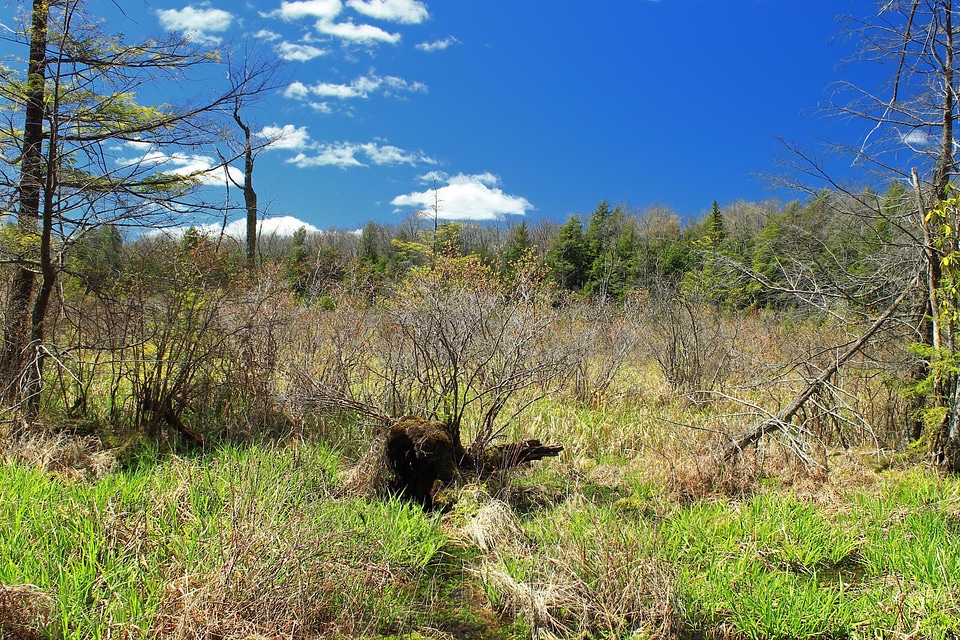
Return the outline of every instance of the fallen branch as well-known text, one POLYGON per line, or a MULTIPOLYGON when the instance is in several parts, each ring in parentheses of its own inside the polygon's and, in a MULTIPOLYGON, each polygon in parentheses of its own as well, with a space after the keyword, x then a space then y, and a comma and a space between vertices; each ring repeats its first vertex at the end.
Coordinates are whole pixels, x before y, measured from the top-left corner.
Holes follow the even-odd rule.
POLYGON ((817 393, 839 370, 848 360, 858 353, 869 340, 886 322, 912 289, 908 286, 897 298, 852 346, 837 358, 814 380, 809 383, 805 389, 795 396, 789 405, 772 417, 763 420, 732 440, 724 450, 723 460, 730 461, 748 447, 756 443, 767 434, 778 430, 789 434, 789 427, 793 418, 809 399, 817 393))

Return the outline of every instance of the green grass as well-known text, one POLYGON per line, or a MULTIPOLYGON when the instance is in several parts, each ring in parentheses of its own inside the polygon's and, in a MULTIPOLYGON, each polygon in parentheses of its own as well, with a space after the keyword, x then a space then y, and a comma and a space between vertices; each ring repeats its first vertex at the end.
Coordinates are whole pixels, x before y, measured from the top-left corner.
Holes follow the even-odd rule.
POLYGON ((0 465, 0 584, 37 586, 55 602, 45 632, 54 638, 163 637, 294 635, 293 620, 306 637, 428 637, 435 630, 461 637, 528 638, 536 627, 563 637, 659 637, 697 632, 745 639, 914 637, 946 640, 960 636, 960 480, 922 470, 885 471, 876 487, 833 488, 830 499, 816 500, 770 482, 759 492, 741 499, 677 500, 635 466, 581 468, 577 465, 545 464, 510 481, 516 503, 504 512, 514 523, 491 549, 481 550, 459 531, 496 503, 478 488, 445 518, 396 500, 352 497, 344 493, 338 472, 344 462, 337 451, 317 444, 285 447, 226 447, 193 459, 144 454, 136 464, 92 480, 78 480, 15 463, 0 465))
POLYGON ((278 632, 294 617, 320 634, 360 635, 405 632, 456 616, 438 603, 447 582, 462 574, 462 565, 437 517, 403 502, 344 498, 337 482, 339 456, 324 447, 258 448, 227 448, 198 459, 169 458, 87 482, 71 481, 16 464, 0 465, 0 583, 6 586, 32 584, 55 598, 54 625, 45 631, 61 638, 112 638, 120 631, 144 638, 152 630, 166 636, 170 622, 181 617, 212 635, 219 633, 278 632), (244 626, 227 619, 248 616, 244 626))

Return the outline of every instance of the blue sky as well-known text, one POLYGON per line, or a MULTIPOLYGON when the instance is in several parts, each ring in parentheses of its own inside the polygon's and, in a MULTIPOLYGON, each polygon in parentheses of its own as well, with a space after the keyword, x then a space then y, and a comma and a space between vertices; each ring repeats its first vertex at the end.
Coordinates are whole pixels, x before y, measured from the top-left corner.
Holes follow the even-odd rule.
POLYGON ((788 192, 772 192, 759 175, 777 171, 778 137, 815 147, 820 139, 855 141, 865 135, 864 125, 828 119, 817 108, 833 81, 877 72, 841 63, 851 52, 851 44, 834 38, 842 31, 838 13, 869 14, 871 2, 847 0, 600 0, 590 3, 561 0, 206 0, 122 0, 123 16, 109 0, 90 0, 88 9, 108 19, 108 26, 136 36, 141 30, 186 32, 199 42, 241 50, 246 41, 288 61, 282 72, 286 82, 246 113, 257 131, 281 138, 258 158, 254 182, 267 216, 291 215, 318 227, 358 228, 370 220, 395 223, 439 197, 441 218, 488 219, 505 216, 549 217, 563 222, 573 212, 589 213, 602 198, 637 208, 666 203, 683 216, 698 215, 717 202, 799 197, 788 192))

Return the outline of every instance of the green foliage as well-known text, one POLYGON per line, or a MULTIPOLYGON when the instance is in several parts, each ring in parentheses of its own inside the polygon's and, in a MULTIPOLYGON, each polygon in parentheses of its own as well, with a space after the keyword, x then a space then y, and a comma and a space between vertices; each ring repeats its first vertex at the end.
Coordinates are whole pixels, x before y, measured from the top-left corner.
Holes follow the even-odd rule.
POLYGON ((728 235, 722 213, 715 200, 707 217, 692 233, 696 238, 691 241, 691 247, 698 257, 697 264, 684 274, 681 289, 687 296, 709 302, 718 307, 733 309, 745 308, 754 304, 755 280, 748 275, 749 270, 744 266, 750 262, 750 249, 728 235))
POLYGON ((289 251, 284 261, 285 276, 291 287, 297 296, 302 297, 307 295, 312 272, 312 267, 306 244, 307 231, 305 227, 300 227, 293 234, 289 251))
POLYGON ((529 256, 534 246, 532 241, 525 221, 521 221, 520 223, 511 229, 501 255, 500 270, 506 279, 511 279, 516 273, 516 265, 529 256))
POLYGON ((546 255, 546 263, 558 287, 568 291, 578 291, 582 289, 587 280, 588 270, 591 264, 591 255, 588 241, 584 234, 583 225, 578 215, 573 215, 565 224, 560 227, 549 248, 546 255))

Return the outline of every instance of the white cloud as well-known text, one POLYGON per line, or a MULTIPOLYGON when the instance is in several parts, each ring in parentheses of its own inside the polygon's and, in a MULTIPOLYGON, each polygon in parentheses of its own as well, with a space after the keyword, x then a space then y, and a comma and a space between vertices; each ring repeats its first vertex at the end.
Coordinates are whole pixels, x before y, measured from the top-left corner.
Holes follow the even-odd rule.
POLYGON ((430 17, 426 6, 418 0, 347 0, 347 6, 364 15, 371 18, 405 24, 418 24, 430 17))
POLYGON ((337 16, 342 10, 342 0, 304 0, 291 2, 287 1, 282 2, 280 8, 272 12, 263 15, 271 17, 279 17, 285 20, 294 20, 306 17, 310 17, 331 20, 337 16))
POLYGON ((920 129, 913 129, 907 133, 900 135, 901 141, 906 145, 912 148, 921 148, 928 147, 936 142, 934 140, 928 133, 920 129))
POLYGON ((434 184, 438 182, 446 182, 449 175, 442 171, 432 171, 417 177, 417 181, 423 184, 434 184))
POLYGON ((421 153, 410 154, 397 147, 390 145, 385 145, 381 146, 375 143, 367 143, 360 146, 363 151, 370 159, 373 163, 378 165, 393 164, 404 164, 415 165, 419 163, 430 164, 436 164, 436 161, 421 153))
POLYGON ((395 44, 400 41, 401 37, 400 33, 390 33, 376 26, 365 24, 356 24, 351 21, 336 23, 330 20, 322 19, 315 24, 318 32, 360 44, 372 44, 380 42, 395 44))
MULTIPOLYGON (((193 228, 202 235, 209 237, 218 237, 222 229, 225 236, 233 238, 239 241, 244 241, 246 237, 246 218, 231 221, 224 227, 219 223, 172 228, 148 233, 149 236, 162 235, 174 238, 181 238, 188 229, 193 228)), ((258 221, 257 232, 261 238, 276 237, 290 237, 301 228, 305 228, 308 233, 323 233, 316 227, 291 216, 282 216, 274 218, 268 218, 258 221)))
POLYGON ((286 161, 300 168, 306 168, 322 166, 335 166, 342 169, 366 166, 358 160, 355 156, 359 149, 356 145, 345 143, 323 146, 316 155, 311 156, 301 153, 286 161))
POLYGON ((454 44, 459 44, 460 40, 450 35, 449 37, 429 43, 428 42, 420 43, 414 47, 418 49, 429 53, 446 49, 454 44))
POLYGON ((265 40, 271 42, 281 39, 283 37, 277 33, 267 29, 262 29, 254 33, 254 37, 265 40))
POLYGON ((309 89, 306 85, 299 81, 294 81, 284 90, 283 95, 288 98, 295 99, 304 99, 308 97, 310 93, 309 89))
POLYGON ((359 97, 368 98, 368 93, 355 84, 347 85, 328 83, 323 82, 309 87, 309 91, 316 96, 343 99, 347 99, 359 97))
POLYGON ((437 189, 397 196, 390 202, 396 207, 410 207, 423 210, 428 209, 439 199, 439 218, 447 220, 491 220, 505 214, 524 215, 526 211, 534 208, 532 204, 523 197, 506 194, 499 188, 499 180, 491 173, 472 175, 459 174, 449 178, 439 172, 432 172, 421 178, 440 179, 446 181, 446 185, 437 189))
POLYGON ((147 148, 141 143, 128 143, 128 147, 132 150, 138 152, 138 156, 118 161, 121 166, 131 169, 138 167, 150 167, 155 168, 158 174, 165 174, 188 177, 195 179, 203 186, 225 186, 227 182, 227 171, 233 180, 239 182, 243 182, 243 174, 240 169, 230 166, 224 167, 212 157, 198 154, 190 154, 179 152, 169 153, 153 148, 147 148))
POLYGON ((301 150, 309 147, 309 136, 306 127, 297 127, 291 124, 286 124, 281 127, 273 126, 265 126, 255 135, 260 139, 266 141, 266 148, 271 149, 296 150, 301 150))
POLYGON ((322 166, 334 166, 343 169, 370 166, 356 157, 361 155, 366 157, 367 162, 377 165, 392 165, 407 164, 412 166, 418 164, 433 164, 437 162, 421 152, 409 153, 398 147, 372 142, 362 144, 345 142, 317 146, 317 154, 309 156, 302 152, 287 161, 300 168, 306 168, 322 166))
MULTIPOLYGON (((258 221, 257 233, 261 238, 273 236, 278 237, 290 237, 301 228, 305 228, 308 233, 321 233, 320 229, 291 216, 283 216, 272 218, 268 218, 258 221)), ((225 235, 244 241, 246 237, 246 218, 233 221, 227 224, 224 230, 225 235)), ((200 228, 202 232, 220 234, 221 224, 209 224, 200 228)))
POLYGON ((216 44, 222 41, 220 37, 209 35, 209 32, 223 32, 229 28, 233 18, 231 13, 219 9, 207 8, 195 8, 191 5, 181 9, 157 10, 157 14, 162 27, 170 31, 178 31, 183 33, 191 39, 201 43, 216 44))
MULTIPOLYGON (((392 90, 397 91, 425 93, 429 90, 424 83, 418 82, 409 83, 405 79, 394 76, 385 76, 382 80, 383 85, 392 90)), ((394 95, 391 91, 387 90, 384 95, 394 95)))
POLYGON ((428 89, 426 85, 420 82, 410 82, 395 76, 382 77, 372 74, 368 76, 361 76, 355 79, 348 84, 339 84, 323 82, 312 85, 307 85, 298 81, 291 83, 284 91, 283 95, 288 98, 302 100, 306 99, 312 95, 324 98, 348 99, 357 98, 368 98, 371 93, 382 89, 385 96, 393 96, 400 92, 413 92, 426 93, 428 89))
POLYGON ((284 60, 300 62, 305 62, 315 58, 326 54, 327 52, 314 46, 287 42, 283 42, 276 46, 277 53, 284 60))

